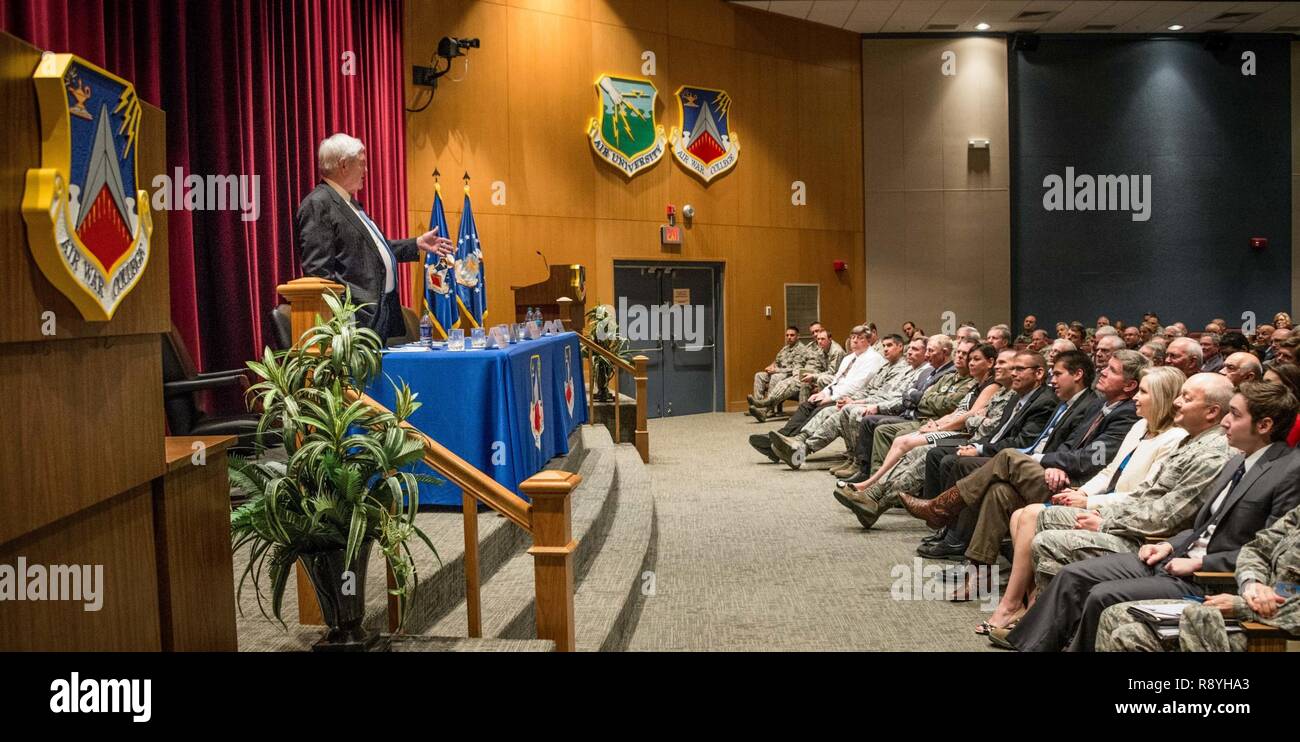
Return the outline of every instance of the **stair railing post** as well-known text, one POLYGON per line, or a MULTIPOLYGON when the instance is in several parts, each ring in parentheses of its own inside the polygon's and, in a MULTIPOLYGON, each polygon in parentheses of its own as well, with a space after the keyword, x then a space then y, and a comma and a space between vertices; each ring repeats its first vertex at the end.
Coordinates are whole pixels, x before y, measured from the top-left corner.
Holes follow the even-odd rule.
POLYGON ((570 652, 575 650, 574 575, 573 555, 577 545, 572 536, 571 507, 571 492, 581 480, 581 475, 552 469, 535 474, 520 485, 521 492, 531 499, 531 521, 534 544, 528 551, 534 558, 537 637, 554 641, 556 651, 570 652))
POLYGON ((649 463, 649 440, 648 435, 647 412, 648 399, 647 394, 647 372, 648 356, 638 355, 632 359, 635 367, 634 377, 636 392, 636 414, 635 445, 643 463, 649 463))

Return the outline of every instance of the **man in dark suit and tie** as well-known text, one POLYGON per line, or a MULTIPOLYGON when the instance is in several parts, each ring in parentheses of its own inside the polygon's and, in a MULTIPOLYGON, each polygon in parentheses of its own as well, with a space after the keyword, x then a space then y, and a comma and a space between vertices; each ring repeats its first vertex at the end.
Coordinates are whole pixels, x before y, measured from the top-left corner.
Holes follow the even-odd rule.
POLYGON ((355 198, 363 186, 367 170, 364 144, 347 134, 337 133, 321 142, 318 152, 318 167, 323 180, 302 200, 295 217, 295 240, 301 256, 304 274, 328 279, 343 284, 350 290, 354 303, 370 305, 359 309, 356 316, 359 325, 373 329, 383 341, 406 333, 396 289, 397 263, 417 261, 423 253, 450 254, 455 248, 446 235, 438 235, 436 228, 414 239, 388 240, 355 198))
POLYGON ((1139 375, 1149 362, 1137 351, 1119 350, 1112 353, 1097 382, 1080 392, 1075 388, 1086 381, 1087 360, 1077 350, 1060 354, 1053 380, 1058 399, 1070 405, 1070 411, 1058 410, 1059 420, 1052 430, 1040 435, 1041 440, 1034 448, 1005 448, 977 470, 961 479, 947 494, 951 501, 912 502, 917 515, 937 515, 925 512, 943 507, 948 515, 961 511, 957 528, 949 529, 948 539, 917 553, 937 559, 963 554, 974 564, 995 564, 1002 540, 1008 533, 1011 513, 1029 504, 1043 502, 1066 486, 1083 482, 1109 463, 1138 417, 1132 399, 1137 391, 1139 375), (1075 360, 1080 370, 1069 368, 1075 360))
POLYGON ((1239 550, 1262 530, 1300 504, 1300 457, 1285 442, 1300 404, 1287 388, 1272 382, 1246 382, 1232 399, 1221 424, 1226 430, 1229 444, 1241 452, 1228 460, 1213 483, 1191 527, 1164 543, 1143 545, 1137 553, 1116 553, 1075 562, 1065 566, 1012 631, 997 629, 990 633, 993 643, 1026 651, 1093 650, 1100 614, 1111 605, 1129 601, 1203 595, 1205 590, 1192 579, 1195 571, 1234 571, 1239 550))

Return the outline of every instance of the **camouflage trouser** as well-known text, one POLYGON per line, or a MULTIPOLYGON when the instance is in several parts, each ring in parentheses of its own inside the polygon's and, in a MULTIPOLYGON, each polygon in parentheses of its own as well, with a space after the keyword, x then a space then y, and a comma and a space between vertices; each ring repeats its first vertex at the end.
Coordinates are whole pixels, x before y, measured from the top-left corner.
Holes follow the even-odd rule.
POLYGON ((761 399, 767 396, 769 390, 774 388, 778 383, 792 375, 791 371, 778 371, 774 373, 770 373, 766 371, 761 371, 756 373, 754 377, 753 396, 757 399, 761 399))
POLYGON ((867 405, 850 405, 841 410, 838 419, 840 426, 840 436, 844 438, 847 450, 851 453, 855 450, 860 429, 860 422, 867 414, 867 405))
POLYGON ((912 496, 919 494, 924 483, 926 454, 933 445, 923 445, 908 451, 886 475, 881 482, 884 488, 881 496, 877 498, 882 510, 894 507, 901 502, 900 495, 905 494, 912 496))
POLYGON ((771 406, 774 410, 782 401, 799 397, 802 402, 803 398, 800 391, 802 385, 797 376, 792 374, 781 379, 773 383, 768 391, 768 397, 771 401, 771 406))
POLYGON ((1067 531, 1058 524, 1068 515, 1062 511, 1073 510, 1077 513, 1083 511, 1073 508, 1054 507, 1042 509, 1039 519, 1039 530, 1033 539, 1031 549, 1036 584, 1039 590, 1044 589, 1050 581, 1065 565, 1085 559, 1111 553, 1137 552, 1141 545, 1128 539, 1106 533, 1074 529, 1072 521, 1067 531), (1057 524, 1058 530, 1043 529, 1044 515, 1052 523, 1057 524))
POLYGON ((1169 603, 1168 599, 1127 602, 1114 605, 1104 610, 1099 619, 1095 647, 1098 652, 1153 652, 1172 651, 1195 652, 1243 652, 1246 648, 1246 637, 1241 633, 1227 634, 1222 614, 1216 609, 1197 604, 1186 608, 1180 620, 1177 640, 1161 640, 1148 625, 1130 614, 1126 608, 1135 605, 1169 603))
POLYGON ((841 434, 840 417, 843 411, 835 405, 831 404, 817 411, 806 423, 798 435, 802 438, 806 447, 806 453, 810 454, 819 450, 835 440, 841 434))

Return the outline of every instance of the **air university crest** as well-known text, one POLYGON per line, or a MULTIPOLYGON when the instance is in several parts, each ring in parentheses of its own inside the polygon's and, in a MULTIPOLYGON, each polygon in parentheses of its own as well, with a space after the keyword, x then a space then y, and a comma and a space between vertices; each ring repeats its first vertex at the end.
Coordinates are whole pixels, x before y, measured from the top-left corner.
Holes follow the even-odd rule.
POLYGON ((137 285, 149 261, 152 224, 147 191, 137 189, 137 162, 141 107, 132 84, 73 55, 45 53, 33 74, 41 116, 42 140, 41 167, 28 169, 22 208, 32 255, 46 278, 71 300, 86 320, 109 321, 126 295, 137 285))
POLYGON ((656 123, 655 110, 657 90, 650 80, 602 75, 595 84, 600 106, 599 115, 588 122, 588 136, 597 155, 621 171, 629 178, 658 162, 666 152, 667 144, 663 126, 656 123))
POLYGON ((725 91, 703 87, 681 86, 676 93, 680 116, 681 129, 674 127, 670 136, 674 158, 683 166, 707 183, 717 176, 726 172, 736 164, 740 148, 739 138, 730 128, 730 97, 725 91))

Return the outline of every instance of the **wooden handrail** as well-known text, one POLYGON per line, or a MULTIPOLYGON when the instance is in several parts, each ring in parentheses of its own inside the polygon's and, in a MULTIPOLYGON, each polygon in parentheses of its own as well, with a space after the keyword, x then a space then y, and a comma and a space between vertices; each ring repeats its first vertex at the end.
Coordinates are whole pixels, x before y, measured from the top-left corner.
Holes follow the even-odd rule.
MULTIPOLYGON (((648 397, 647 392, 647 372, 648 358, 643 355, 636 355, 630 362, 604 347, 583 333, 578 333, 578 337, 583 347, 609 361, 614 367, 613 378, 615 382, 614 427, 613 435, 616 442, 621 442, 621 416, 618 402, 619 376, 620 372, 630 373, 633 377, 635 392, 636 425, 634 435, 634 444, 643 463, 649 463, 649 442, 647 418, 648 397)), ((594 422, 594 400, 596 389, 595 374, 591 372, 588 396, 588 423, 594 422)))
MULTIPOLYGON (((467 627, 470 637, 481 637, 481 602, 479 593, 477 503, 482 502, 530 534, 534 543, 528 552, 534 556, 537 637, 553 641, 558 651, 575 651, 574 585, 573 556, 577 543, 571 535, 571 494, 582 478, 576 473, 544 471, 531 476, 519 486, 534 502, 527 502, 404 420, 401 426, 420 438, 424 451, 423 462, 462 490, 462 512, 464 520, 467 627)), ((329 311, 321 296, 327 291, 339 295, 343 287, 321 279, 305 278, 278 287, 278 292, 290 302, 293 337, 300 338, 315 322, 316 317, 329 311)), ((300 623, 324 623, 312 588, 299 564, 297 573, 300 623)), ((368 395, 349 390, 346 395, 349 402, 360 401, 378 412, 392 412, 368 395)), ((395 601, 389 601, 389 628, 396 626, 395 601)))

